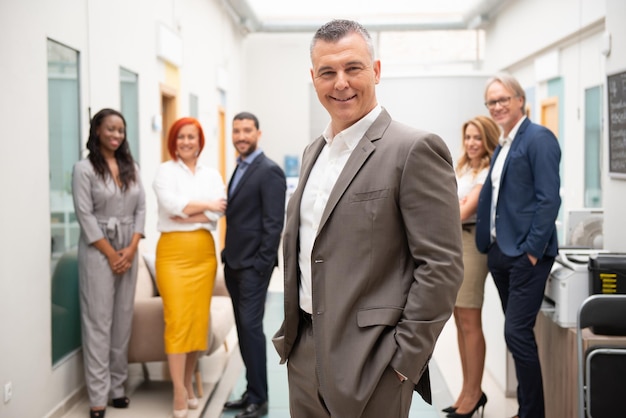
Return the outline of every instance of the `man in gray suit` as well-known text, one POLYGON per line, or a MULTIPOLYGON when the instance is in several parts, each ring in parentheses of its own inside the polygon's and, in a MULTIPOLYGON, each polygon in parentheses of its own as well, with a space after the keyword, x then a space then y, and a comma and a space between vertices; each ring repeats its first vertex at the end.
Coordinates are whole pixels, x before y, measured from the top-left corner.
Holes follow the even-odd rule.
POLYGON ((334 20, 318 29, 311 44, 312 79, 319 99, 332 119, 323 134, 304 150, 300 182, 289 202, 283 239, 285 279, 285 320, 273 340, 282 362, 287 361, 291 417, 388 418, 408 416, 413 388, 430 402, 427 366, 439 334, 451 314, 463 273, 460 216, 454 171, 449 151, 439 136, 396 123, 377 102, 375 88, 380 79, 380 61, 375 60, 371 38, 366 29, 354 21, 334 20))

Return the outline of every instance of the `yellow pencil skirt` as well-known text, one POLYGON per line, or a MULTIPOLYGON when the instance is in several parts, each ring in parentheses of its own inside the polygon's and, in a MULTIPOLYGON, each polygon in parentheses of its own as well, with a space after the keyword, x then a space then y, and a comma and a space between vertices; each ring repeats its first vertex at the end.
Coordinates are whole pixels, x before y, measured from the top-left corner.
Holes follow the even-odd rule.
POLYGON ((164 336, 165 350, 167 354, 185 353, 206 350, 208 346, 208 337, 210 306, 215 280, 217 264, 214 239, 209 231, 203 229, 195 231, 171 232, 162 233, 157 244, 155 268, 157 285, 163 302, 165 329, 164 336))

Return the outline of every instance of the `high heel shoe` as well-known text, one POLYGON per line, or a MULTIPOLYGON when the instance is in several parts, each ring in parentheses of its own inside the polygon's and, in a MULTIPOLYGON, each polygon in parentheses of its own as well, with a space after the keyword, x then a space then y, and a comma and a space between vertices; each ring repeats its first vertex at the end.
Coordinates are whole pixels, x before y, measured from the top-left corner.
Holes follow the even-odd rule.
POLYGON ((130 399, 126 396, 122 396, 124 397, 116 398, 112 399, 112 406, 115 408, 128 408, 130 401, 130 399))
POLYGON ((173 417, 176 418, 187 418, 188 414, 188 409, 179 409, 181 410, 174 409, 173 412, 173 417))
MULTIPOLYGON (((176 409, 177 405, 176 398, 177 400, 176 393, 176 388, 174 388, 173 412, 173 418, 187 418, 189 409, 189 403, 190 399, 188 397, 188 393, 186 389, 185 388, 184 394, 184 398, 186 401, 183 405, 185 406, 184 407, 180 409, 176 409)), ((182 394, 182 391, 180 391, 179 394, 182 394)), ((182 403, 181 401, 179 404, 182 403)))
MULTIPOLYGON (((448 414, 447 417, 450 418, 470 418, 481 408, 481 415, 480 413, 481 418, 484 416, 484 409, 487 402, 487 395, 483 392, 480 398, 474 408, 468 413, 464 414, 460 414, 456 411, 448 414)), ((458 412, 458 407, 457 410, 458 412)))
POLYGON ((195 397, 191 398, 188 398, 187 403, 188 409, 197 409, 199 406, 199 400, 195 397))
POLYGON ((452 413, 456 411, 458 407, 450 406, 441 410, 442 412, 447 413, 452 413))

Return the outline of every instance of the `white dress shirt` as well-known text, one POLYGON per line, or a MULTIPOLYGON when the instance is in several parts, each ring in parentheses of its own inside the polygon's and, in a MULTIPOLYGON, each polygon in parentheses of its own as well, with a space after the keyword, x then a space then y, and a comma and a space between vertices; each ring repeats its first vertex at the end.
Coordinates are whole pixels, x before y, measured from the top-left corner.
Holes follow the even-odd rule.
POLYGON ((170 160, 161 164, 159 167, 153 183, 153 188, 156 194, 158 203, 158 218, 157 229, 161 232, 184 231, 192 231, 200 229, 215 230, 218 219, 224 214, 217 212, 205 211, 204 214, 211 220, 206 223, 182 223, 174 221, 170 217, 177 216, 184 218, 189 217, 182 211, 191 201, 214 200, 226 197, 225 187, 221 176, 217 170, 198 163, 194 173, 181 161, 170 160))
POLYGON ((311 256, 320 221, 330 194, 339 176, 355 147, 382 111, 378 104, 373 110, 356 123, 333 137, 330 123, 327 127, 323 135, 326 142, 312 169, 304 189, 300 207, 299 248, 299 266, 301 277, 299 292, 301 309, 308 313, 312 313, 311 256))
POLYGON ((495 223, 496 211, 499 193, 501 179, 504 163, 509 152, 512 143, 522 122, 527 118, 524 115, 516 124, 505 138, 502 133, 499 141, 502 147, 494 163, 491 175, 492 189, 491 212, 490 220, 491 241, 495 243, 496 237, 496 228, 495 223))

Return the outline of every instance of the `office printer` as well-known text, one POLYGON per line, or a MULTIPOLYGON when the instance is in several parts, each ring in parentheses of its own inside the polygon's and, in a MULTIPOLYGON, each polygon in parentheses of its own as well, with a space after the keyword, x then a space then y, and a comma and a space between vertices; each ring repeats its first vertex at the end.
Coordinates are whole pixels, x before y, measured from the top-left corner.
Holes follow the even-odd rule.
POLYGON ((588 263, 591 254, 597 254, 599 250, 560 250, 558 254, 546 284, 542 309, 547 315, 552 317, 555 323, 564 328, 576 327, 578 309, 584 300, 590 295, 588 263))
POLYGON ((589 262, 589 267, 590 293, 595 294, 601 293, 604 294, 626 294, 626 253, 605 253, 603 254, 591 255, 589 262))

